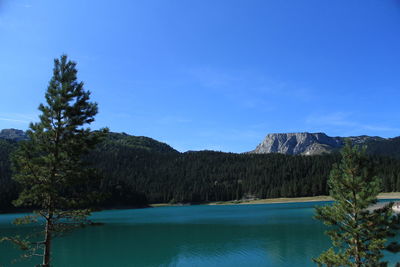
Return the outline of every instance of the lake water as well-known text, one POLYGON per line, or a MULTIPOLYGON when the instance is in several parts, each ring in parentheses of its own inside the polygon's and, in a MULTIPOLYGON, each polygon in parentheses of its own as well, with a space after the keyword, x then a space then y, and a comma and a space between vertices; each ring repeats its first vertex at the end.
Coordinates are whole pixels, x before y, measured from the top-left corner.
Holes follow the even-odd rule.
MULTIPOLYGON (((314 266, 311 259, 330 246, 330 241, 323 233, 325 229, 322 223, 313 219, 314 207, 323 203, 297 203, 254 205, 208 206, 203 205, 195 206, 148 208, 148 209, 104 211, 93 214, 93 220, 106 224, 77 230, 54 241, 53 257, 54 267, 110 267, 149 266, 219 266, 284 266, 293 267, 314 266)), ((16 257, 18 251, 5 244, 0 244, 0 266, 32 266, 36 263, 40 263, 39 259, 30 262, 26 261, 11 265, 10 260, 16 257)), ((0 215, 0 236, 31 231, 29 227, 17 228, 9 224, 17 215, 0 215)), ((395 256, 389 255, 388 259, 394 262, 395 256)))

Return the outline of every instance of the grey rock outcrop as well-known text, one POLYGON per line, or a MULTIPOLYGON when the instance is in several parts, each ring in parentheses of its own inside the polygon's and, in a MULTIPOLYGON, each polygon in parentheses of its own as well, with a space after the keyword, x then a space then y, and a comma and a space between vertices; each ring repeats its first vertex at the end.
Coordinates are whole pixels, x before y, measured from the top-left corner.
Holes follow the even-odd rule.
POLYGON ((27 140, 28 138, 25 132, 21 130, 15 129, 4 129, 0 131, 0 138, 12 140, 16 141, 27 140))
MULTIPOLYGON (((262 154, 269 153, 279 153, 293 155, 315 155, 332 152, 340 149, 345 144, 345 137, 330 137, 323 133, 313 133, 303 132, 301 133, 282 133, 268 134, 264 140, 252 151, 250 153, 262 154)), ((363 144, 371 140, 379 140, 384 138, 377 137, 361 136, 357 136, 355 137, 348 137, 354 144, 363 144)))

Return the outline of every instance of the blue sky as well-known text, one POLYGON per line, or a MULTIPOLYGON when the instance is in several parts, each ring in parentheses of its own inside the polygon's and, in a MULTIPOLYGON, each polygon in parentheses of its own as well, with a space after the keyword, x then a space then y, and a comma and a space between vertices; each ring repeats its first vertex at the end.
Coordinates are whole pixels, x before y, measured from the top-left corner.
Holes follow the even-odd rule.
POLYGON ((371 135, 389 137, 400 136, 400 0, 337 0, 333 1, 311 0, 140 0, 93 1, 77 0, 0 0, 0 128, 27 129, 29 121, 37 121, 37 107, 44 99, 44 93, 51 75, 53 59, 64 53, 78 63, 79 79, 84 81, 94 100, 99 103, 99 113, 93 128, 108 126, 113 131, 148 136, 167 143, 180 151, 208 149, 235 152, 251 151, 268 133, 283 132, 325 132, 330 136, 371 135))

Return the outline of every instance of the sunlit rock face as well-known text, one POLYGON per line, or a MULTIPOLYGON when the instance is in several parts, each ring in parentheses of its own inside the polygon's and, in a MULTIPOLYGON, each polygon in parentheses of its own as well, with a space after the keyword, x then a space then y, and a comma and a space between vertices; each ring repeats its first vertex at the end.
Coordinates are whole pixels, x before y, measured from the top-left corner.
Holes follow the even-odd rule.
POLYGON ((4 129, 0 131, 0 138, 12 140, 17 141, 26 140, 27 138, 27 136, 25 132, 21 130, 15 129, 4 129))
MULTIPOLYGON (((328 136, 324 133, 313 133, 304 132, 300 133, 280 133, 268 134, 264 140, 252 151, 250 153, 262 154, 271 153, 278 153, 292 155, 316 155, 339 150, 345 144, 345 137, 332 137, 328 136)), ((363 144, 371 140, 379 140, 384 138, 377 137, 361 136, 357 136, 355 137, 348 137, 354 144, 363 144)))

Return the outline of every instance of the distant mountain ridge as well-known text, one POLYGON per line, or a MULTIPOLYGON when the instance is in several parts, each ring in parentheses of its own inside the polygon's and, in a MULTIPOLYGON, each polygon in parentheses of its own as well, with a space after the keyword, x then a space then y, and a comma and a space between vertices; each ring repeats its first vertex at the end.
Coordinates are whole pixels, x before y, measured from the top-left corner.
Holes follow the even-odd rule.
POLYGON ((145 150, 149 152, 168 153, 177 153, 179 152, 167 144, 148 137, 142 136, 135 136, 124 133, 120 133, 110 132, 108 136, 103 144, 105 146, 110 145, 116 146, 120 146, 131 149, 138 149, 145 150))
MULTIPOLYGON (((330 137, 324 133, 315 133, 302 132, 298 133, 278 133, 268 134, 265 138, 254 150, 248 153, 262 154, 273 153, 278 153, 290 155, 319 155, 325 153, 330 153, 334 151, 338 151, 345 143, 346 137, 330 137)), ((373 142, 378 142, 388 140, 384 138, 375 136, 368 136, 364 135, 362 136, 357 136, 347 137, 349 139, 355 144, 359 144, 364 145, 373 142)))
MULTIPOLYGON (((376 136, 368 136, 364 135, 360 136, 342 137, 331 137, 321 132, 316 133, 302 132, 296 133, 276 133, 268 134, 265 138, 253 151, 246 152, 250 154, 262 154, 277 153, 289 155, 320 155, 326 153, 331 153, 339 150, 344 144, 346 138, 350 139, 354 144, 367 145, 367 150, 370 154, 391 156, 400 159, 400 137, 390 138, 384 138, 376 136)), ((149 152, 168 153, 180 153, 176 150, 167 144, 145 136, 136 136, 123 133, 110 132, 105 141, 101 144, 103 147, 112 146, 124 147, 130 149, 145 150, 149 152)), ((4 129, 0 131, 0 139, 16 142, 29 139, 26 132, 18 129, 4 129)))
MULTIPOLYGON (((110 132, 105 141, 101 144, 104 146, 110 146, 108 145, 117 146, 121 146, 128 147, 131 149, 140 149, 145 150, 150 152, 169 153, 179 153, 177 151, 167 144, 148 137, 142 136, 135 136, 124 133, 120 133, 110 132)), ((25 131, 14 129, 4 129, 0 131, 0 139, 11 140, 16 142, 29 139, 25 131)))
POLYGON ((0 138, 10 140, 16 141, 27 140, 28 138, 25 132, 21 130, 10 128, 12 129, 4 129, 0 131, 0 138))

